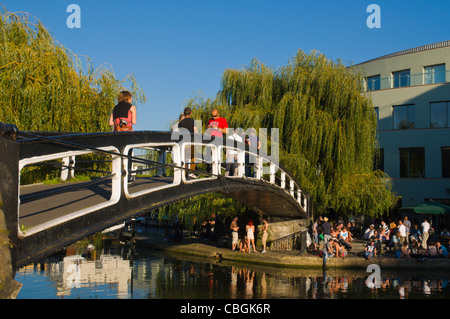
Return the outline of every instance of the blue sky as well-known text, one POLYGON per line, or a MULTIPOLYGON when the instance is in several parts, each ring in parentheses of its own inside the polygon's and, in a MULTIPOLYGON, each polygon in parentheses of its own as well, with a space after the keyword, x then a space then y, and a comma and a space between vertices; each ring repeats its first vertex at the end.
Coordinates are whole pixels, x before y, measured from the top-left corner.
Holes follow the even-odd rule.
POLYGON ((0 1, 9 12, 24 11, 36 16, 53 34, 56 39, 76 54, 88 56, 96 68, 104 64, 111 65, 118 79, 122 79, 132 72, 148 97, 145 105, 136 104, 138 112, 137 130, 167 130, 171 120, 176 119, 188 99, 195 96, 214 97, 220 87, 221 75, 226 68, 243 68, 255 57, 265 64, 276 67, 286 65, 289 59, 300 49, 308 53, 312 50, 317 50, 333 60, 340 59, 347 64, 358 63, 386 54, 432 43, 450 40, 450 25, 448 17, 450 10, 450 1, 446 0, 369 0, 325 0, 315 1, 293 0, 261 1, 245 0, 209 1, 197 0, 183 1, 179 0, 167 1, 133 0, 129 1, 105 0, 4 0, 0 1), (370 14, 366 10, 370 4, 377 4, 381 10, 381 28, 375 29, 368 28, 366 21, 370 14), (77 4, 81 9, 81 28, 68 28, 66 21, 70 14, 66 11, 69 4, 77 4))

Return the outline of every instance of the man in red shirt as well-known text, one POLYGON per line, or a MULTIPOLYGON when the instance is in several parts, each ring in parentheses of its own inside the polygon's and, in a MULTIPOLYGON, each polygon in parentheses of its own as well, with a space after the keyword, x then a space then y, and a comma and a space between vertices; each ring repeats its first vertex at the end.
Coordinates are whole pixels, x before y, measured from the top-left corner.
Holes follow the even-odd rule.
POLYGON ((208 133, 212 136, 222 136, 227 133, 228 124, 225 118, 220 117, 219 113, 217 109, 213 109, 211 113, 212 118, 208 121, 207 128, 208 129, 210 129, 208 133))

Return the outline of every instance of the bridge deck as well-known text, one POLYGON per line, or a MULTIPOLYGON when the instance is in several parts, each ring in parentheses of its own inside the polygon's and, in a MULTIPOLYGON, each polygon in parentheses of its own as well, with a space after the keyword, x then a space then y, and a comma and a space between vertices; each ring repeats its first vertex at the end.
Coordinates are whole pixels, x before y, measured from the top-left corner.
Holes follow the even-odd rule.
MULTIPOLYGON (((106 181, 101 183, 62 193, 41 197, 38 195, 54 190, 69 186, 81 185, 86 182, 74 182, 51 185, 39 184, 23 186, 20 189, 21 196, 36 196, 36 198, 28 200, 20 205, 19 213, 19 225, 22 225, 26 229, 34 227, 68 215, 73 212, 105 202, 109 200, 111 195, 111 181, 106 181)), ((148 178, 138 178, 127 186, 131 194, 142 190, 149 189, 169 184, 174 180, 170 177, 150 177, 148 178)))

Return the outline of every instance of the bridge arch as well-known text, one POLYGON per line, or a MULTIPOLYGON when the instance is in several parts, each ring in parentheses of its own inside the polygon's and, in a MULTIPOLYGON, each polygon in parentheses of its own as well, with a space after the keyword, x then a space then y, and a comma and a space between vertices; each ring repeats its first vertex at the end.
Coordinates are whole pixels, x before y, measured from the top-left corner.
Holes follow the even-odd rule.
POLYGON ((174 135, 168 132, 155 132, 151 131, 95 133, 21 132, 11 125, 0 123, 0 155, 0 195, 10 237, 14 243, 15 260, 18 266, 25 265, 49 253, 92 234, 140 215, 144 212, 193 196, 213 192, 218 192, 235 199, 252 209, 268 216, 287 217, 295 219, 306 219, 312 216, 310 196, 302 190, 293 176, 274 158, 262 152, 256 153, 240 142, 230 143, 224 138, 213 138, 199 134, 184 134, 174 135), (61 180, 70 179, 78 169, 91 171, 80 158, 94 154, 100 157, 96 160, 107 164, 107 168, 93 170, 100 176, 93 180, 53 185, 21 185, 21 173, 28 168, 36 166, 50 166, 59 167, 61 180), (231 164, 226 161, 230 151, 235 152, 234 176, 229 176, 226 169, 231 164), (246 167, 251 169, 250 173, 246 172, 246 167))

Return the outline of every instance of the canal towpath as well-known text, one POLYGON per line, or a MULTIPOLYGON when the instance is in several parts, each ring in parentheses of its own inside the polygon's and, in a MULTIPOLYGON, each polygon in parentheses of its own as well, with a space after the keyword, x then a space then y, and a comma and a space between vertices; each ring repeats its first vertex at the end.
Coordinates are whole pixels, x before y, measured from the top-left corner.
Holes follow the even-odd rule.
POLYGON ((137 234, 134 240, 137 245, 160 251, 171 253, 203 257, 215 260, 274 267, 287 268, 310 268, 365 269, 371 264, 376 264, 382 268, 387 269, 407 269, 450 270, 450 258, 429 258, 423 261, 419 261, 413 258, 409 259, 403 259, 397 258, 393 252, 385 252, 367 260, 361 256, 367 241, 359 240, 355 240, 352 244, 352 251, 345 257, 334 257, 328 258, 325 265, 323 257, 319 256, 318 251, 309 251, 301 252, 297 250, 277 251, 272 251, 268 249, 266 253, 261 253, 261 247, 257 247, 257 252, 244 253, 232 250, 228 247, 215 241, 201 241, 197 238, 185 238, 180 242, 165 242, 162 236, 153 234, 137 234))

